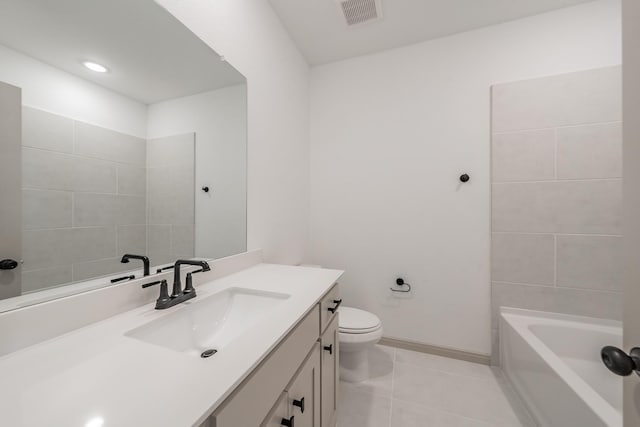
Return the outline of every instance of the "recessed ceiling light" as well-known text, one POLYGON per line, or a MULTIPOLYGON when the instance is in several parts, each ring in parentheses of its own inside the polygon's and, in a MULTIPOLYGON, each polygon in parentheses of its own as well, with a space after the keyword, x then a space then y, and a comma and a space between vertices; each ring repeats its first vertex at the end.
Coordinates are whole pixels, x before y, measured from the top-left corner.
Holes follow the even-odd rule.
POLYGON ((85 427, 102 427, 104 424, 104 419, 100 417, 95 417, 91 419, 85 424, 85 427))
POLYGON ((85 67, 92 71, 100 73, 105 73, 109 70, 106 67, 100 64, 94 62, 86 61, 82 63, 85 67))

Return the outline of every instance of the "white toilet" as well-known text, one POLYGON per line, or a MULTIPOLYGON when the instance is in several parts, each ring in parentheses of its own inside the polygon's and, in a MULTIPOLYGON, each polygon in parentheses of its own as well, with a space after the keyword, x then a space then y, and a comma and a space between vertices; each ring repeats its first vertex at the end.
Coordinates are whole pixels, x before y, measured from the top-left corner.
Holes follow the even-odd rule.
POLYGON ((379 341, 383 334, 382 324, 379 318, 375 315, 366 311, 349 307, 341 307, 338 309, 339 315, 339 331, 340 353, 339 357, 340 371, 340 378, 345 381, 350 382, 360 382, 369 378, 369 349, 379 341))

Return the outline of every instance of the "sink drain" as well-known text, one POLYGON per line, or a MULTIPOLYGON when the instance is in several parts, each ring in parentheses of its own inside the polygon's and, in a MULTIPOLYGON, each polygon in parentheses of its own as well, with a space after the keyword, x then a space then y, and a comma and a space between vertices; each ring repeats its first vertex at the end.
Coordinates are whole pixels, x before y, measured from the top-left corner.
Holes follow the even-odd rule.
POLYGON ((213 349, 208 349, 204 351, 203 351, 200 356, 202 358, 207 358, 217 353, 217 350, 213 349))

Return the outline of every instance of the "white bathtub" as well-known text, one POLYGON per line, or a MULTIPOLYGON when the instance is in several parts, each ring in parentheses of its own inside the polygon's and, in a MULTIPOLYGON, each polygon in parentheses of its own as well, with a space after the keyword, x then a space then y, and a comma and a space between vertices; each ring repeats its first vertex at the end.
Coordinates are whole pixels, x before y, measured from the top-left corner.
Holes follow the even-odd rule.
POLYGON ((586 427, 597 426, 622 427, 622 379, 608 371, 600 359, 600 350, 604 345, 622 346, 622 326, 620 322, 566 315, 502 307, 500 313, 499 326, 501 366, 506 375, 540 426, 548 427, 586 427))

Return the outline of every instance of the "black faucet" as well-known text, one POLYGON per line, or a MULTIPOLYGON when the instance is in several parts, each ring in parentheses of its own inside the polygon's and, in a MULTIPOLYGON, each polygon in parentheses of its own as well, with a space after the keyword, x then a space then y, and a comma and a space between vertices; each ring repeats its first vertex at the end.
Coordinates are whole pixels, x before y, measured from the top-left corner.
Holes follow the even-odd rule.
POLYGON ((129 263, 130 259, 137 259, 142 260, 144 268, 144 272, 143 275, 145 276, 149 276, 150 272, 150 262, 148 256, 129 254, 124 254, 121 260, 121 263, 129 263))
POLYGON ((192 274, 203 272, 210 271, 210 267, 208 263, 204 261, 190 260, 178 260, 174 265, 174 281, 172 294, 168 296, 167 283, 165 279, 142 285, 142 289, 159 284, 160 284, 160 295, 156 302, 155 308, 159 310, 166 309, 193 298, 197 295, 193 286, 192 279, 192 274), (202 267, 198 270, 187 273, 185 289, 181 290, 180 273, 180 265, 192 265, 202 267))
MULTIPOLYGON (((187 265, 200 266, 202 269, 197 272, 203 272, 210 271, 210 266, 206 261, 192 260, 177 260, 174 265, 174 278, 173 289, 171 297, 173 298, 184 294, 181 289, 180 268, 181 265, 187 265)), ((187 292, 187 294, 194 293, 190 298, 196 297, 194 289, 192 292, 187 292)))
POLYGON ((210 267, 208 263, 204 261, 190 260, 178 260, 174 265, 174 281, 172 294, 168 296, 167 288, 167 284, 166 280, 158 281, 141 286, 144 288, 158 284, 160 284, 160 295, 156 302, 155 309, 166 309, 196 297, 196 292, 192 283, 192 274, 201 272, 210 271, 210 267), (180 265, 192 265, 201 267, 199 270, 187 273, 186 278, 186 285, 183 291, 180 279, 180 265))

